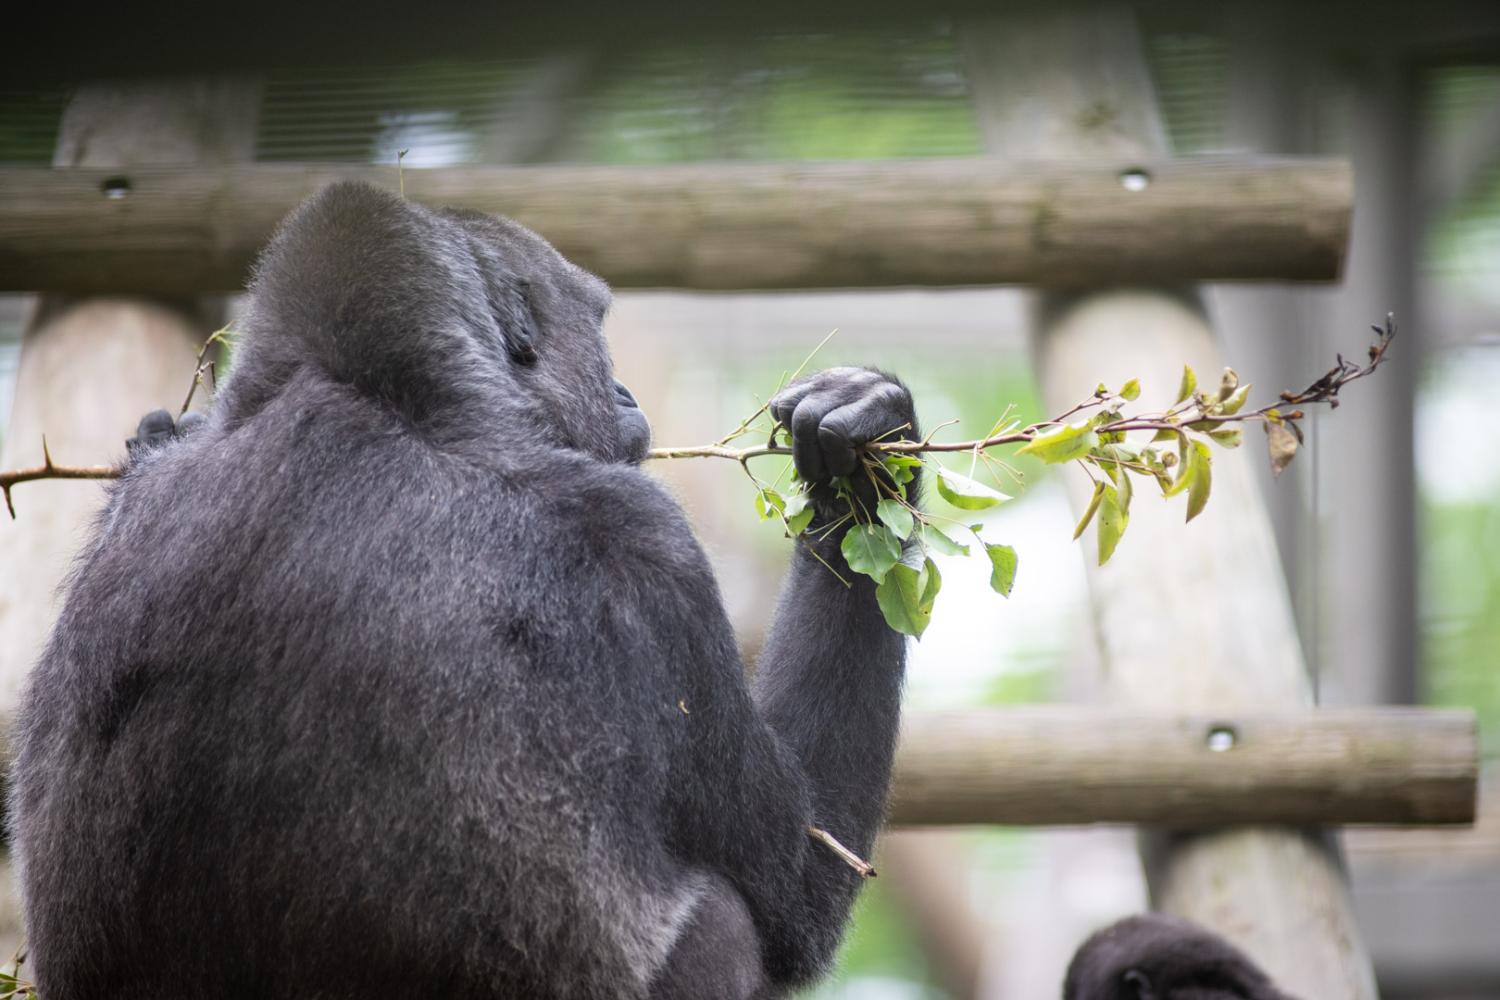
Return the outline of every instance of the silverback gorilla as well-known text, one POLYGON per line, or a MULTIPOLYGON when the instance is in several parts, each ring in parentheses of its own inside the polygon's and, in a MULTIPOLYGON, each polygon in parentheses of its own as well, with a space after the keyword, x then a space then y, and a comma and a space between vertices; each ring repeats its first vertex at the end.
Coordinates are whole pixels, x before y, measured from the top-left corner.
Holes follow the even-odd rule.
MULTIPOLYGON (((816 824, 862 855, 871 851, 889 779, 904 666, 904 640, 885 625, 866 577, 849 589, 818 560, 840 565, 838 534, 795 556, 753 683, 747 680, 709 565, 677 503, 636 465, 648 448, 648 424, 613 372, 600 328, 610 291, 521 225, 474 213, 428 210, 372 187, 338 183, 315 195, 284 222, 260 261, 233 371, 207 420, 186 434, 164 414, 148 418, 71 579, 63 611, 32 677, 20 721, 10 809, 36 985, 47 1000, 252 998, 284 992, 310 998, 732 998, 780 996, 828 967, 861 879, 806 831, 816 824)), ((853 469, 858 446, 916 421, 902 384, 873 371, 839 368, 793 384, 773 408, 793 433, 796 464, 811 482, 853 469)))

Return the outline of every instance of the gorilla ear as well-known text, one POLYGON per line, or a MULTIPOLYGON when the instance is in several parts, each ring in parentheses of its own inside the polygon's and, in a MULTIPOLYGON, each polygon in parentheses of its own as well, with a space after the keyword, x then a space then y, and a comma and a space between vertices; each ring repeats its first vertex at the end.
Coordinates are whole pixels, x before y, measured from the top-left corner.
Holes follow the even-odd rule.
POLYGON ((470 233, 466 233, 468 246, 481 277, 488 306, 507 355, 517 364, 529 367, 538 361, 537 346, 540 340, 540 330, 531 307, 528 283, 514 274, 503 262, 495 251, 470 233))
POLYGON ((539 339, 539 330, 529 302, 528 290, 525 282, 510 279, 498 282, 499 288, 491 288, 491 306, 506 352, 515 363, 528 367, 535 364, 538 359, 536 346, 539 339))

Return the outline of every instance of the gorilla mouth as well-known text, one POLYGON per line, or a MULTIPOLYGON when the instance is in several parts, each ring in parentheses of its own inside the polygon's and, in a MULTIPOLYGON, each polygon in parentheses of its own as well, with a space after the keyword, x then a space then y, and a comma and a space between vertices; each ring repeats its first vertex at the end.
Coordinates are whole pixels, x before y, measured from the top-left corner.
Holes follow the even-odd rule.
POLYGON ((643 461, 650 447, 651 439, 650 425, 633 394, 617 379, 614 384, 616 403, 623 450, 623 460, 631 464, 638 464, 643 461))

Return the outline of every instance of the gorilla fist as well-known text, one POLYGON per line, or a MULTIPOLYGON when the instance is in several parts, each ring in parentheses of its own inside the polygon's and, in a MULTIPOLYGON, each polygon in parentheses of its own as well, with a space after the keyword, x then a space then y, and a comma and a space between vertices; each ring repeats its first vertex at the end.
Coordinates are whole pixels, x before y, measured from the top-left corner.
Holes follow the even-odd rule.
POLYGON ((829 484, 833 477, 848 476, 856 497, 871 510, 878 499, 876 484, 860 467, 860 450, 869 443, 917 439, 916 414, 909 389, 897 379, 878 370, 839 366, 794 382, 771 400, 770 411, 774 419, 791 432, 793 456, 799 476, 812 485, 812 497, 821 512, 830 512, 835 495, 829 484))

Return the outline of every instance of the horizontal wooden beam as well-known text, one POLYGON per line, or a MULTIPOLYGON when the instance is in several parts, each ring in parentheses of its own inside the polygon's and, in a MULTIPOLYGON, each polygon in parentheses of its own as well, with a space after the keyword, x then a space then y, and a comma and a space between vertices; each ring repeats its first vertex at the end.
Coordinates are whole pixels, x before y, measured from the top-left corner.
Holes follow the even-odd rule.
MULTIPOLYGON (((908 713, 904 717, 891 799, 890 823, 904 826, 1141 824, 1185 829, 1245 825, 1445 825, 1473 823, 1477 810, 1478 746, 1474 712, 1464 709, 1372 709, 1188 715, 1061 706, 908 713)), ((0 724, 0 774, 10 767, 9 719, 0 724)))
MULTIPOLYGON (((1018 164, 996 159, 977 159, 635 167, 453 168, 405 170, 405 194, 416 201, 506 214, 538 230, 570 257, 620 287, 668 287, 711 290, 1023 284, 1057 286, 1212 280, 1328 281, 1338 278, 1349 232, 1353 182, 1347 161, 1333 159, 1187 159, 1145 164, 1018 164)), ((241 288, 253 260, 284 213, 321 185, 341 177, 397 187, 394 167, 282 165, 216 169, 0 169, 0 291, 201 292, 241 288)))
POLYGON ((1474 714, 1468 710, 1378 709, 1180 715, 1059 707, 910 713, 904 721, 892 799, 892 823, 910 825, 1057 825, 1112 823, 1194 828, 1243 825, 1460 824, 1474 821, 1479 757, 1474 714))

